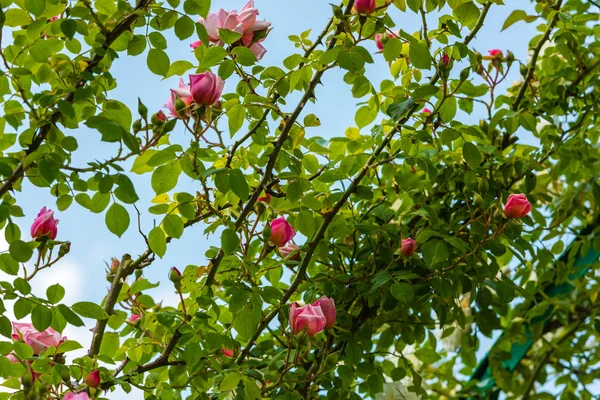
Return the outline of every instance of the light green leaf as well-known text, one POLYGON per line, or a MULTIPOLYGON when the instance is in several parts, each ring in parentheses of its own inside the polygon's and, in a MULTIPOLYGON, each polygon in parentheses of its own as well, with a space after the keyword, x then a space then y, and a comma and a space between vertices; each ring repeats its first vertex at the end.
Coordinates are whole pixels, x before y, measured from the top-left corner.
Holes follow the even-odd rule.
POLYGON ((108 228, 111 232, 119 237, 121 237, 126 230, 127 230, 130 223, 130 218, 128 213, 126 209, 121 205, 117 203, 113 203, 106 213, 105 222, 108 228))
POLYGON ((168 56, 164 51, 156 49, 150 49, 148 53, 147 60, 147 65, 150 71, 160 76, 165 76, 168 74, 170 67, 170 60, 168 56))
POLYGON ((79 302, 72 305, 72 310, 76 313, 85 318, 89 318, 93 319, 100 320, 108 319, 108 315, 103 308, 96 304, 91 302, 79 302))
POLYGON ((163 257, 166 252, 166 248, 167 244, 165 235, 163 231, 160 227, 154 227, 150 232, 148 236, 148 240, 151 250, 161 258, 163 257))

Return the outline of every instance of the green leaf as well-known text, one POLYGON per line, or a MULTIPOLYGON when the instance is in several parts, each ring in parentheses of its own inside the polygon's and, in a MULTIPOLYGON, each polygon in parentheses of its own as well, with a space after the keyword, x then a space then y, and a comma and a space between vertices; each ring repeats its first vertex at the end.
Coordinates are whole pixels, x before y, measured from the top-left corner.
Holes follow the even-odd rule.
POLYGON ((221 236, 221 245, 223 252, 227 255, 232 254, 234 250, 238 248, 240 240, 235 231, 231 229, 225 229, 221 236))
POLYGON ((164 51, 156 49, 150 49, 148 53, 147 60, 147 65, 150 71, 160 76, 165 76, 168 74, 170 66, 170 60, 168 56, 164 51))
POLYGON ((409 98, 401 102, 396 102, 389 105, 386 111, 388 115, 390 115, 393 119, 398 120, 402 118, 415 104, 415 100, 413 98, 409 98))
POLYGON ((16 27, 30 24, 32 21, 31 17, 29 13, 19 8, 11 8, 6 11, 4 15, 5 15, 5 26, 12 27, 16 27))
POLYGON ((526 12, 522 10, 513 10, 509 16, 505 21, 502 27, 502 31, 503 31, 515 23, 522 20, 525 20, 528 16, 526 12))
POLYGON ((465 142, 462 149, 464 158, 470 168, 474 170, 478 168, 481 162, 481 155, 477 146, 469 142, 465 142))
POLYGON ((391 287, 391 292, 394 298, 403 302, 404 303, 410 303, 414 297, 414 291, 411 285, 406 283, 401 282, 399 283, 394 283, 391 287))
POLYGON ((81 344, 76 341, 72 340, 66 340, 60 344, 56 352, 60 354, 76 350, 83 348, 81 344))
POLYGON ((39 305, 33 309, 32 314, 32 322, 34 326, 37 331, 42 332, 47 329, 50 325, 52 321, 52 314, 51 310, 43 306, 39 305))
POLYGON ((108 315, 103 308, 96 304, 91 302, 79 302, 72 305, 72 310, 76 313, 85 318, 89 318, 93 319, 100 320, 108 319, 108 315))
POLYGON ((251 338, 258 326, 258 322, 255 318, 255 313, 250 307, 246 306, 236 313, 233 325, 240 338, 245 341, 251 338))
POLYGON ((242 36, 240 33, 235 32, 225 29, 219 28, 219 37, 225 44, 229 44, 230 45, 238 41, 242 36))
POLYGON ((3 315, 1 316, 0 317, 0 334, 3 336, 10 338, 12 337, 12 324, 8 318, 9 317, 7 317, 3 315))
POLYGON ((59 304, 57 307, 60 313, 65 319, 66 321, 72 325, 79 327, 84 325, 83 321, 69 308, 63 304, 59 304))
POLYGON ((65 35, 66 37, 71 38, 75 35, 77 28, 77 23, 75 20, 71 19, 63 18, 65 19, 62 19, 60 24, 61 30, 65 35))
POLYGON ((211 46, 206 52, 202 60, 201 65, 203 68, 207 69, 220 63, 225 57, 227 53, 225 49, 219 46, 211 46))
POLYGON ((227 111, 228 123, 229 128, 231 137, 240 130, 243 125, 246 113, 246 109, 243 105, 237 104, 227 111))
POLYGON ((361 106, 356 113, 355 117, 355 121, 359 129, 364 127, 368 125, 374 121, 378 113, 377 109, 367 106, 361 106))
POLYGON ((105 222, 108 228, 111 232, 119 237, 123 235, 128 228, 130 223, 130 218, 128 213, 126 209, 121 205, 117 203, 113 203, 106 213, 105 222))
POLYGON ((119 335, 114 332, 105 332, 101 345, 99 354, 113 358, 120 346, 119 335))
POLYGON ((178 215, 174 214, 168 214, 164 219, 162 224, 165 231, 168 235, 175 238, 179 238, 183 234, 184 228, 184 224, 182 220, 178 215))
POLYGON ((173 162, 160 166, 153 172, 151 182, 153 188, 157 195, 160 194, 165 193, 171 190, 176 187, 179 177, 181 173, 181 169, 178 162, 172 163, 173 162))
POLYGON ((167 244, 166 241, 166 237, 163 231, 160 227, 154 227, 150 232, 148 236, 149 245, 151 250, 157 255, 162 258, 166 252, 166 248, 167 244))
POLYGON ((168 72, 166 78, 170 77, 174 75, 180 76, 184 74, 189 70, 194 67, 194 65, 188 61, 182 60, 178 60, 180 61, 175 61, 170 67, 168 72))
POLYGON ((237 169, 234 169, 229 172, 229 182, 231 190, 240 198, 243 203, 248 199, 249 193, 249 187, 241 170, 237 169))
POLYGON ((45 0, 25 0, 25 7, 29 12, 37 17, 41 15, 44 11, 46 7, 46 3, 45 0))
POLYGON ((241 376, 239 373, 235 372, 229 372, 225 377, 221 383, 220 388, 221 391, 230 391, 236 388, 241 380, 241 376))
POLYGON ((24 262, 29 261, 33 254, 33 250, 30 245, 20 240, 15 240, 10 244, 9 248, 9 252, 12 257, 15 260, 19 262, 24 262))
POLYGON ((46 291, 47 298, 51 303, 56 304, 62 300, 65 294, 65 290, 61 285, 57 283, 57 284, 49 286, 46 291))
POLYGON ((176 35, 180 40, 184 40, 190 37, 194 34, 195 28, 193 20, 186 15, 179 18, 175 24, 174 29, 176 35))
POLYGON ((448 262, 449 252, 446 244, 443 240, 433 239, 426 243, 423 247, 422 251, 425 262, 430 269, 440 263, 444 262, 448 262))
POLYGON ((430 52, 426 42, 424 41, 413 41, 409 46, 409 55, 412 65, 417 68, 426 70, 430 69, 432 64, 432 60, 430 52))
POLYGON ((473 26, 477 21, 479 17, 480 13, 479 9, 473 2, 469 1, 460 5, 453 10, 453 15, 462 25, 467 26, 473 26))

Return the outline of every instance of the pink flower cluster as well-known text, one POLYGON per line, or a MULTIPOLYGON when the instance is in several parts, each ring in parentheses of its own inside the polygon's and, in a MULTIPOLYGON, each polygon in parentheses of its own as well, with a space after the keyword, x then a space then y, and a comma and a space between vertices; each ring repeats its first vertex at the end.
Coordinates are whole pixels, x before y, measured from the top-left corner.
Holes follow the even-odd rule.
POLYGON ((296 335, 306 329, 311 337, 320 332, 326 328, 330 328, 334 325, 336 318, 336 307, 333 299, 323 296, 311 304, 301 306, 296 302, 290 305, 289 321, 292 332, 296 335))
POLYGON ((223 47, 224 43, 221 39, 219 29, 223 29, 235 32, 242 35, 240 40, 240 44, 250 49, 259 60, 265 55, 266 49, 260 44, 265 38, 264 34, 257 35, 257 33, 267 30, 272 23, 264 20, 260 21, 256 19, 260 12, 254 7, 254 0, 249 0, 238 13, 238 10, 228 11, 221 9, 214 13, 209 13, 206 19, 200 18, 198 22, 204 25, 207 31, 210 42, 223 47))

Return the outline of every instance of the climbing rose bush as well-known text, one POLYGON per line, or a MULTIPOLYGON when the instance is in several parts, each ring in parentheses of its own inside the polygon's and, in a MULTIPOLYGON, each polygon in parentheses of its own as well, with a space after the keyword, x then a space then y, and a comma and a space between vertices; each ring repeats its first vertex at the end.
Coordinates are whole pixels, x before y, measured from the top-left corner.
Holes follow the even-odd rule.
POLYGON ((507 399, 598 399, 598 381, 600 207, 598 103, 599 89, 598 5, 594 1, 560 0, 505 2, 498 0, 344 0, 332 5, 329 16, 303 21, 295 14, 303 2, 241 1, 228 11, 211 0, 101 0, 95 1, 29 0, 0 2, 0 227, 7 245, 0 255, 0 375, 4 384, 0 399, 279 399, 494 399, 501 390, 507 399), (104 231, 122 240, 123 254, 96 254, 104 231), (532 34, 516 42, 483 41, 519 27, 532 34), (290 21, 306 23, 306 30, 289 36, 290 46, 281 46, 284 28, 290 21), (77 264, 85 282, 72 282, 60 267, 77 264), (143 81, 144 90, 132 94, 114 89, 143 81), (67 295, 82 287, 94 289, 75 302, 67 295), (335 114, 327 113, 327 98, 335 98, 335 114), (88 259, 76 264, 72 248, 88 259), (278 19, 273 7, 286 8, 278 19), (122 62, 136 67, 123 73, 122 62), (345 95, 355 107, 341 105, 345 95))

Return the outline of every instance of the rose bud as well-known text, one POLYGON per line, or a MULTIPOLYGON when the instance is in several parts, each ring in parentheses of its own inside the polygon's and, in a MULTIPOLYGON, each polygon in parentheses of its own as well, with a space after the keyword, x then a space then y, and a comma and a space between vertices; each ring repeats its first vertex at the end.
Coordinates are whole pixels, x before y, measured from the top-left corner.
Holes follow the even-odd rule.
POLYGON ((442 58, 441 59, 442 63, 446 66, 448 66, 448 65, 450 61, 450 59, 448 55, 447 54, 443 54, 442 58))
POLYGON ((112 273, 116 272, 120 264, 119 260, 118 259, 113 257, 111 260, 111 263, 110 270, 112 273))
POLYGON ((137 314, 132 314, 130 317, 130 322, 135 323, 141 318, 141 316, 137 314))
POLYGON ((209 71, 201 74, 190 75, 190 89, 192 97, 195 103, 207 106, 214 105, 220 97, 224 87, 224 81, 220 77, 209 71))
POLYGON ((60 245, 58 255, 59 257, 63 257, 69 253, 70 251, 71 246, 71 242, 67 241, 65 242, 64 242, 60 245))
POLYGON ((92 388, 97 388, 100 384, 101 380, 100 379, 100 371, 96 369, 97 370, 92 371, 87 377, 85 381, 87 385, 88 386, 92 388))
POLYGON ((401 251, 404 256, 408 257, 412 256, 415 250, 416 246, 416 241, 411 238, 407 238, 409 239, 402 240, 401 243, 401 251))
POLYGON ((233 357, 234 355, 234 351, 232 349, 226 348, 222 348, 221 351, 224 356, 229 357, 233 357))
POLYGON ((278 247, 282 247, 286 245, 290 240, 292 240, 296 233, 293 227, 287 221, 284 217, 279 217, 272 221, 270 225, 271 234, 269 240, 273 244, 278 247))
POLYGON ((40 211, 38 215, 31 226, 30 231, 32 238, 36 239, 44 236, 48 236, 52 240, 56 239, 57 233, 57 227, 59 220, 54 219, 53 211, 44 207, 40 211))
POLYGON ((192 42, 190 45, 191 48, 195 50, 198 47, 202 45, 202 42, 199 40, 192 42))
POLYGON ((290 326, 293 333, 297 334, 301 332, 307 328, 309 336, 313 336, 323 330, 327 322, 327 321, 320 306, 316 307, 310 304, 303 306, 301 306, 296 302, 290 305, 290 312, 289 316, 290 326))
POLYGON ((182 277, 181 273, 176 267, 172 267, 170 270, 169 275, 169 280, 173 281, 172 282, 177 284, 181 282, 182 277))
POLYGON ((328 296, 323 296, 314 302, 312 306, 320 307, 326 319, 325 328, 330 328, 334 325, 336 318, 336 309, 335 304, 333 299, 326 297, 328 296))
POLYGON ((166 120, 168 119, 167 117, 162 110, 160 110, 155 114, 156 116, 156 120, 162 122, 168 121, 166 120))
POLYGON ((429 108, 425 107, 424 109, 423 107, 422 113, 424 114, 428 114, 428 115, 432 113, 432 112, 429 108))
POLYGON ((505 215, 509 218, 522 218, 526 216, 531 210, 531 206, 527 198, 524 194, 511 194, 508 198, 504 207, 504 211, 505 215))
POLYGON ((356 0, 354 5, 355 11, 361 14, 370 14, 374 12, 376 7, 376 0, 356 0))

